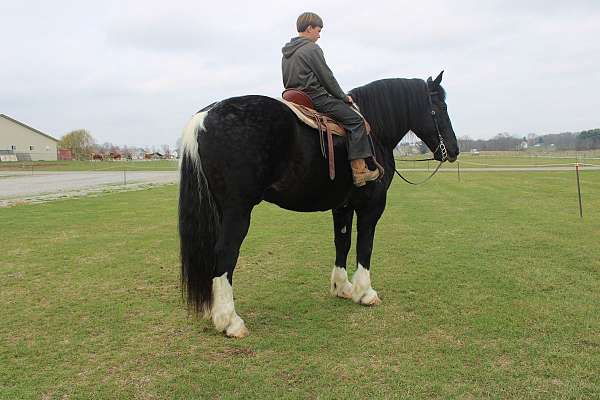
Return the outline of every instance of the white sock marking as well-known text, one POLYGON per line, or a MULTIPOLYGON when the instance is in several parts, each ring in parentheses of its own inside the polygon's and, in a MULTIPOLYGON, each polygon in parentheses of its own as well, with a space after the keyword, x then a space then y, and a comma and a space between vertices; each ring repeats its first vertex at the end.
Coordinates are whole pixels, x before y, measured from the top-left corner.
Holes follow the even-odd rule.
POLYGON ((358 268, 353 276, 352 285, 352 298, 354 302, 359 303, 366 304, 370 304, 377 296, 377 292, 373 290, 371 286, 370 271, 366 269, 358 262, 358 268))
POLYGON ((350 298, 352 294, 352 284, 349 282, 346 269, 340 267, 334 266, 331 276, 331 282, 330 291, 331 295, 344 298, 350 298))
POLYGON ((232 288, 227 278, 227 272, 219 277, 213 278, 213 303, 211 311, 212 320, 217 330, 221 332, 225 332, 228 336, 236 336, 246 330, 243 320, 239 317, 235 311, 232 288))

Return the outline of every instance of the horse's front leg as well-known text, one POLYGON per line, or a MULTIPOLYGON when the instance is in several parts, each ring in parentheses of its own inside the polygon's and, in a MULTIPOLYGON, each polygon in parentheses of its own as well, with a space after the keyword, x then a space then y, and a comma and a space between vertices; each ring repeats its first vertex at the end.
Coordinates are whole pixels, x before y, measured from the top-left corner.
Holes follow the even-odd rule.
POLYGON ((348 253, 350 249, 351 243, 352 223, 354 210, 350 205, 332 210, 334 225, 334 237, 336 252, 336 257, 335 264, 331 276, 331 282, 330 291, 330 295, 348 299, 352 299, 352 284, 349 282, 346 267, 348 253))
POLYGON ((354 302, 365 305, 379 305, 381 302, 377 293, 371 286, 370 263, 373 247, 373 243, 376 225, 383 212, 383 206, 375 206, 371 203, 369 207, 357 211, 357 258, 358 266, 352 280, 352 298, 354 302))

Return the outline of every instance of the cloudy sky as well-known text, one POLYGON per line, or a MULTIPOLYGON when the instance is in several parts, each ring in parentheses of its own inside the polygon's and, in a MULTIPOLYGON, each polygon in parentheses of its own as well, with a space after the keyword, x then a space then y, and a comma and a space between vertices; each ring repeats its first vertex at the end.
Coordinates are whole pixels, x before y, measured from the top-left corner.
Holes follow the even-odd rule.
POLYGON ((561 2, 531 1, 343 1, 206 1, 200 0, 64 1, 0 0, 0 112, 57 137, 73 129, 87 128, 99 142, 133 145, 174 144, 188 118, 197 110, 214 101, 242 94, 261 94, 276 97, 281 93, 280 49, 295 33, 296 16, 309 9, 323 16, 325 26, 319 42, 336 77, 345 91, 377 79, 393 77, 426 78, 443 70, 450 114, 458 137, 489 138, 502 131, 517 135, 578 131, 600 127, 600 4, 599 0, 561 2))

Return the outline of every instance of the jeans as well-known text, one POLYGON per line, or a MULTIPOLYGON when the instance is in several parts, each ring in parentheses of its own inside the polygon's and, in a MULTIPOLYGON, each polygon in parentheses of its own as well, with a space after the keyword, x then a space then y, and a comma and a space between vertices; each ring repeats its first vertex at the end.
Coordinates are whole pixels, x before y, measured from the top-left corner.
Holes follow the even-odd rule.
POLYGON ((371 157, 373 155, 369 139, 367 135, 366 127, 361 116, 352 109, 350 105, 339 99, 329 96, 319 96, 312 99, 316 110, 332 118, 343 125, 347 131, 348 160, 353 160, 371 157))

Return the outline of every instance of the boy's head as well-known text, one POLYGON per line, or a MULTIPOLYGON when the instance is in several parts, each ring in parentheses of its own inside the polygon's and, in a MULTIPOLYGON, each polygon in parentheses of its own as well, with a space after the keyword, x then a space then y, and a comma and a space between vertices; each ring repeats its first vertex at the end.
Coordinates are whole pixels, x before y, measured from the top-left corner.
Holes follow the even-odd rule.
POLYGON ((320 37, 320 33, 323 26, 323 22, 321 18, 317 14, 310 12, 305 12, 300 15, 297 20, 297 31, 299 32, 300 36, 305 37, 314 42, 316 42, 320 37))

